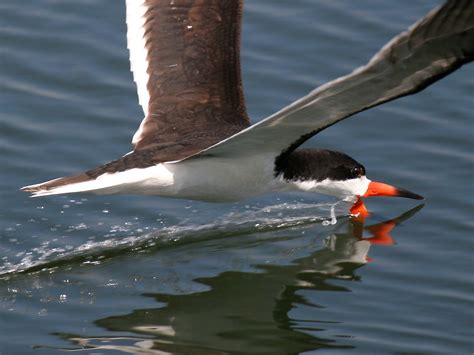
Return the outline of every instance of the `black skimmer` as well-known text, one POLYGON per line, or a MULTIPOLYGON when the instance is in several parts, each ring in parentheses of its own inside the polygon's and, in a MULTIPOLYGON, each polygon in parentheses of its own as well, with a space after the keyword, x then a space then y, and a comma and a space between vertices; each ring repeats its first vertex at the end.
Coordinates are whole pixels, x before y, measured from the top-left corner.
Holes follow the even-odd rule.
POLYGON ((239 52, 242 0, 127 0, 128 47, 130 51, 131 68, 138 90, 139 103, 143 108, 145 116, 133 138, 133 151, 116 160, 77 175, 65 177, 21 188, 35 196, 88 192, 101 194, 118 193, 131 193, 210 201, 233 201, 268 192, 300 190, 331 195, 355 201, 360 197, 383 195, 422 199, 417 194, 385 184, 370 181, 363 166, 345 154, 327 150, 296 149, 304 142, 322 130, 356 113, 402 96, 418 92, 474 58, 474 0, 451 0, 433 10, 407 30, 391 40, 365 65, 344 76, 323 85, 269 117, 251 126, 246 111, 240 73, 239 52))

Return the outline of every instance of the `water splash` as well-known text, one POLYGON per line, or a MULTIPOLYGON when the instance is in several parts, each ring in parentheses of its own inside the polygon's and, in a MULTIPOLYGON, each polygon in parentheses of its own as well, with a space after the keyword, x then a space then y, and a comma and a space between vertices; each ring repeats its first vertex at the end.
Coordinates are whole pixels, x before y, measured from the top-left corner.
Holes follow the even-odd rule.
MULTIPOLYGON (((3 258, 3 264, 0 268, 0 278, 6 278, 19 273, 42 271, 66 264, 76 263, 87 264, 98 264, 111 257, 131 252, 143 252, 149 249, 204 240, 254 232, 262 232, 313 223, 321 223, 326 226, 337 224, 336 214, 343 215, 344 211, 339 202, 328 204, 284 203, 258 208, 247 206, 247 210, 228 213, 208 223, 199 224, 189 219, 171 226, 163 227, 159 225, 153 228, 141 225, 136 216, 133 223, 128 221, 121 224, 113 224, 103 238, 107 239, 96 241, 94 236, 89 236, 87 241, 77 246, 69 245, 55 246, 56 238, 41 243, 36 247, 28 251, 22 251, 16 254, 17 260, 11 263, 7 258, 3 258)), ((87 232, 93 231, 93 227, 82 221, 72 225, 65 226, 65 232, 72 232, 76 231, 87 232)), ((60 229, 55 225, 54 230, 60 229)))
POLYGON ((323 220, 322 223, 325 226, 333 225, 337 224, 336 212, 335 208, 336 209, 337 204, 333 204, 332 206, 331 204, 330 215, 330 220, 323 220))

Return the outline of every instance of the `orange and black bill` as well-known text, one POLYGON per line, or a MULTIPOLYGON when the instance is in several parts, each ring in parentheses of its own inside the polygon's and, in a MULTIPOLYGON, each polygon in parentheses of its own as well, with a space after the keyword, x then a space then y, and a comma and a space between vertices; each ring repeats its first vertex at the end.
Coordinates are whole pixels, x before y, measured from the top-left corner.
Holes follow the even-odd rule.
POLYGON ((404 189, 398 188, 384 183, 376 182, 370 182, 368 188, 366 192, 362 197, 378 196, 383 196, 402 197, 420 200, 425 199, 419 195, 404 189))

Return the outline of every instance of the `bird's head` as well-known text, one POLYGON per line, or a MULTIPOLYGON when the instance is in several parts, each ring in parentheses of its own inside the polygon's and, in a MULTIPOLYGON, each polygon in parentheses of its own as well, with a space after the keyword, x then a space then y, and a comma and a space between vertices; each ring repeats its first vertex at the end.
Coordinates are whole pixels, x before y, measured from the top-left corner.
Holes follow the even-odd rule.
POLYGON ((355 200, 360 197, 385 196, 410 198, 419 200, 424 198, 423 197, 407 190, 379 182, 372 181, 367 178, 364 166, 346 154, 334 151, 327 150, 301 149, 293 152, 286 157, 284 161, 278 162, 277 167, 285 180, 295 185, 298 190, 313 191, 318 193, 330 195, 349 200, 355 200))

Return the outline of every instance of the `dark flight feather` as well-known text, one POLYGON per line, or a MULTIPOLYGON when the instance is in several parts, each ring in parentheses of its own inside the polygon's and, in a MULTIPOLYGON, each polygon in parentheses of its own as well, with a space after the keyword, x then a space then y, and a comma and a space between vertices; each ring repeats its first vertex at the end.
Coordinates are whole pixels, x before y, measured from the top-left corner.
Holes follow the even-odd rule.
POLYGON ((258 151, 274 153, 278 164, 278 159, 283 158, 311 137, 336 123, 357 113, 391 100, 418 92, 467 63, 474 59, 474 0, 449 0, 442 6, 432 11, 407 31, 400 34, 387 44, 364 66, 356 69, 353 73, 324 84, 307 95, 249 128, 188 159, 204 159, 208 156, 215 156, 223 158, 242 157, 254 154, 258 151))
MULTIPOLYGON (((139 151, 159 146, 180 143, 186 139, 200 139, 202 143, 198 144, 194 153, 211 145, 249 126, 249 120, 246 112, 240 72, 240 39, 242 8, 242 1, 230 0, 146 0, 145 4, 148 9, 144 15, 145 42, 148 53, 148 65, 147 72, 149 76, 147 87, 150 96, 147 115, 143 123, 134 148, 139 151)), ((173 156, 171 160, 182 158, 190 154, 189 148, 173 156)), ((164 161, 165 157, 156 159, 164 161)))

